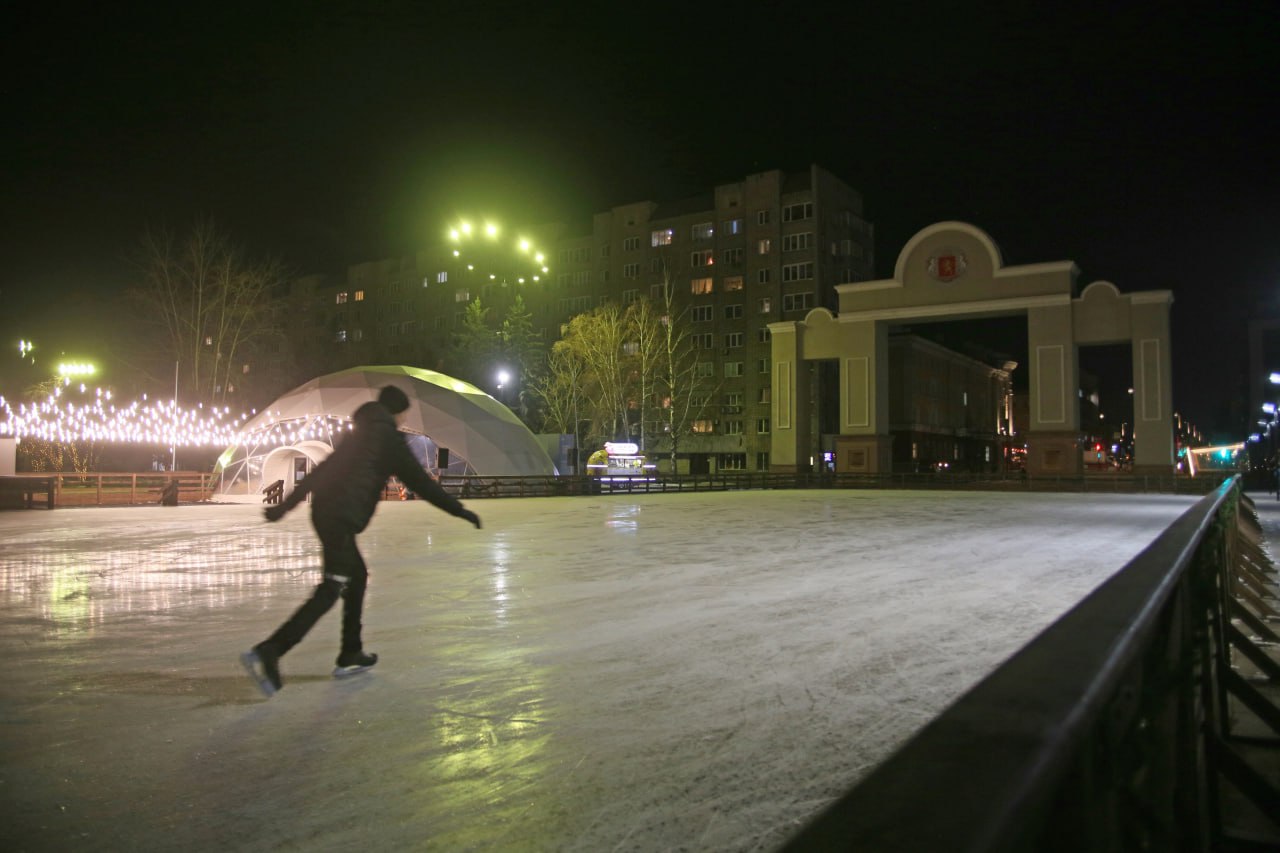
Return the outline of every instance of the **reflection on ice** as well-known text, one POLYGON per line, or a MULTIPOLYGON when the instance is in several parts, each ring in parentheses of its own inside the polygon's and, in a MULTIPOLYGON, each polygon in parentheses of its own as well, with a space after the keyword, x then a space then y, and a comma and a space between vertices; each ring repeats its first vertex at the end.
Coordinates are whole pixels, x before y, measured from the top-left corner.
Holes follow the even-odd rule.
POLYGON ((9 609, 33 605, 56 634, 91 631, 98 625, 118 615, 163 614, 170 616, 198 607, 218 609, 242 598, 247 587, 295 582, 299 577, 312 584, 308 569, 318 568, 318 555, 309 528, 265 530, 265 525, 247 524, 228 528, 211 517, 212 508, 191 507, 176 510, 182 517, 157 517, 158 508, 58 511, 56 520, 67 524, 51 530, 6 530, 3 541, 4 558, 0 565, 0 606, 9 609), (128 520, 100 528, 90 523, 107 514, 128 520), (77 521, 91 522, 82 528, 73 523, 77 521))

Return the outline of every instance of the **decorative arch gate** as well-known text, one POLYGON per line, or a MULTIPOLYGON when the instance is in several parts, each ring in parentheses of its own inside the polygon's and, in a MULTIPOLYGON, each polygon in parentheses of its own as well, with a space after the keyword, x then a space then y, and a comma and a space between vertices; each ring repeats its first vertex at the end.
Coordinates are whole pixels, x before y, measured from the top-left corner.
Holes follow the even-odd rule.
POLYGON ((925 228, 910 239, 899 254, 892 279, 836 285, 839 313, 814 308, 803 320, 771 323, 773 373, 770 469, 789 473, 804 468, 812 451, 807 361, 829 359, 839 362, 839 434, 836 470, 877 473, 891 470, 888 398, 888 335, 890 324, 924 320, 969 319, 1023 314, 1027 315, 1030 389, 1027 467, 1031 475, 1078 474, 1083 469, 1079 450, 1078 347, 1130 342, 1132 350, 1134 402, 1134 473, 1168 475, 1173 469, 1174 456, 1169 317, 1172 295, 1168 290, 1123 294, 1110 282, 1093 282, 1076 297, 1078 269, 1071 260, 1006 267, 993 240, 979 228, 964 222, 940 222, 925 228))

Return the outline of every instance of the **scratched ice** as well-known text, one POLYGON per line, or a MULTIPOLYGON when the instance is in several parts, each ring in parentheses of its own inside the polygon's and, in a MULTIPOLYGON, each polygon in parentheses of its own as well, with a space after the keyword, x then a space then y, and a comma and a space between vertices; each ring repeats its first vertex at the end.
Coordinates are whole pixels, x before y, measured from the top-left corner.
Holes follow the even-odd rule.
POLYGON ((482 532, 417 502, 384 504, 360 542, 373 575, 365 614, 367 647, 382 656, 372 674, 340 681, 330 678, 339 627, 334 612, 284 661, 285 690, 263 701, 238 667, 237 654, 272 630, 310 592, 319 555, 304 511, 270 526, 249 506, 61 510, 0 513, 0 650, 3 654, 0 847, 8 850, 107 849, 769 850, 955 698, 1126 562, 1194 501, 1186 497, 803 491, 652 496, 471 501, 486 523, 482 532))

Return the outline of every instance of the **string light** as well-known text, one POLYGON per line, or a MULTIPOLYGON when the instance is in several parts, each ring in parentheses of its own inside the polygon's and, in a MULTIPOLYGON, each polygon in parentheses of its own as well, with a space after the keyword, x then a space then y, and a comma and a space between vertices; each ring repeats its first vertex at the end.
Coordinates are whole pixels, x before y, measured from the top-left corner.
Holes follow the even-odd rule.
POLYGON ((334 431, 351 429, 350 419, 328 415, 315 415, 279 420, 280 412, 268 413, 267 421, 249 429, 245 428, 252 414, 231 417, 231 408, 199 405, 194 409, 183 409, 174 400, 147 402, 146 394, 126 406, 116 407, 109 390, 95 389, 89 399, 80 403, 65 397, 62 385, 43 401, 31 403, 19 402, 16 409, 0 395, 0 436, 59 442, 90 442, 131 443, 188 447, 231 447, 248 444, 271 446, 291 444, 301 440, 327 441, 334 431))

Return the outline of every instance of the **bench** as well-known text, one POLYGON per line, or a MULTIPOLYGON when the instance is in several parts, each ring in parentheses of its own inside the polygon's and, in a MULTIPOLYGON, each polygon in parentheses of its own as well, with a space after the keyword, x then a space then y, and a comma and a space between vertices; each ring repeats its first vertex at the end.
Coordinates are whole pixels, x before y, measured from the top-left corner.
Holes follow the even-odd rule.
POLYGON ((9 496, 19 496, 18 508, 35 508, 35 495, 43 493, 45 497, 45 504, 48 509, 54 509, 57 491, 57 477, 53 475, 47 476, 0 476, 0 507, 8 508, 11 503, 9 496))

